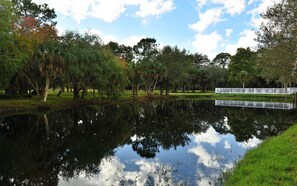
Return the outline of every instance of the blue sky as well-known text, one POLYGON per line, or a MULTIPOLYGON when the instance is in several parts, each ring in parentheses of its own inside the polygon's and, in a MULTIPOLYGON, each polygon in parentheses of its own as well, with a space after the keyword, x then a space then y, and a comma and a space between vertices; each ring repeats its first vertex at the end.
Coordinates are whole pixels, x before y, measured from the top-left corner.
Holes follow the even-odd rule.
POLYGON ((259 15, 269 6, 273 5, 273 0, 33 0, 33 2, 39 3, 47 3, 50 7, 55 9, 58 16, 57 21, 57 28, 61 34, 67 30, 76 30, 80 32, 90 31, 99 35, 105 43, 112 41, 131 46, 135 45, 141 38, 150 37, 154 37, 161 46, 165 45, 178 46, 179 48, 188 50, 192 53, 200 53, 208 55, 211 60, 214 56, 221 52, 227 52, 233 55, 238 47, 248 47, 255 48, 256 44, 254 40, 255 36, 255 32, 259 27, 262 20, 259 15))

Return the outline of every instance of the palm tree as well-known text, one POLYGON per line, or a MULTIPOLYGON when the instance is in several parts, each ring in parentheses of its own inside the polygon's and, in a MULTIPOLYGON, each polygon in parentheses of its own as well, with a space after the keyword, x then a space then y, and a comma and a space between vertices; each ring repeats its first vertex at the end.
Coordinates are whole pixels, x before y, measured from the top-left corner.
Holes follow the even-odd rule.
POLYGON ((39 55, 40 53, 41 58, 41 62, 39 66, 39 70, 41 74, 45 79, 44 80, 44 86, 41 97, 44 102, 47 100, 49 90, 50 82, 51 80, 61 74, 63 69, 63 59, 60 53, 59 47, 59 43, 55 41, 51 41, 43 44, 40 48, 39 55))

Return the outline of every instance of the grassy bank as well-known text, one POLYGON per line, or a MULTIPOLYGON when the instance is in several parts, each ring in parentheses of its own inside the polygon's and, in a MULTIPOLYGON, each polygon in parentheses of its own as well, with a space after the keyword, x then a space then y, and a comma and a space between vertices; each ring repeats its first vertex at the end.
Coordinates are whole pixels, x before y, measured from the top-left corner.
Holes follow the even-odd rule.
POLYGON ((277 185, 281 186, 285 185, 296 186, 297 184, 297 125, 295 125, 282 134, 276 137, 265 140, 259 147, 248 152, 243 159, 243 160, 239 162, 235 169, 226 174, 227 179, 225 185, 241 185, 256 185, 254 186, 263 185, 277 185))
MULTIPOLYGON (((64 93, 59 97, 56 96, 58 92, 51 91, 48 98, 47 102, 42 102, 37 99, 37 97, 29 98, 5 99, 0 99, 0 115, 11 113, 40 110, 47 109, 68 108, 77 105, 97 104, 104 103, 114 103, 132 101, 132 91, 125 91, 122 96, 118 99, 101 99, 97 96, 98 97, 93 97, 91 92, 84 100, 73 102, 73 93, 64 93)), ((292 96, 280 95, 260 95, 238 94, 226 94, 204 93, 171 93, 170 96, 160 96, 157 91, 157 95, 154 95, 153 99, 183 99, 206 100, 234 100, 257 101, 267 101, 292 102, 292 96)), ((140 91, 138 100, 144 100, 148 99, 144 91, 140 91)))
POLYGON ((292 96, 290 95, 280 95, 256 94, 224 94, 206 93, 171 93, 171 95, 176 96, 180 99, 189 99, 208 100, 239 100, 246 101, 263 101, 282 102, 292 102, 292 96))

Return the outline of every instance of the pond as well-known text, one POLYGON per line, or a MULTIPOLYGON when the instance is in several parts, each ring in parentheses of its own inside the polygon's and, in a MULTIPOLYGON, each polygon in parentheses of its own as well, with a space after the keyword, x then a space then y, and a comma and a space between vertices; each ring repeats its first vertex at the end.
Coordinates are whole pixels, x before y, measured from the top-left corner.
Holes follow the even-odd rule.
POLYGON ((16 115, 0 118, 0 185, 43 185, 64 186, 127 185, 220 185, 220 173, 233 167, 235 162, 240 160, 247 150, 256 146, 268 137, 278 135, 297 121, 296 110, 280 110, 260 108, 225 107, 221 105, 215 105, 215 101, 164 100, 151 102, 138 102, 115 105, 90 106, 68 110, 60 110, 43 113, 16 115))

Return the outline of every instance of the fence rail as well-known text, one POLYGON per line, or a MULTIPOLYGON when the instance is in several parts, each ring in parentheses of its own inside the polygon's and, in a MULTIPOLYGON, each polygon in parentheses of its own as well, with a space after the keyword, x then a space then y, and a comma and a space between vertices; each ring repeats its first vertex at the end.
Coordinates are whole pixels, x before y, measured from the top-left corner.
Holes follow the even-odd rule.
POLYGON ((215 105, 218 106, 236 107, 247 108, 259 108, 274 109, 289 110, 294 109, 294 105, 291 103, 270 102, 253 102, 243 101, 225 100, 215 100, 215 105))
POLYGON ((222 94, 283 94, 287 95, 292 94, 297 92, 297 87, 291 87, 289 88, 215 88, 215 93, 222 94))

